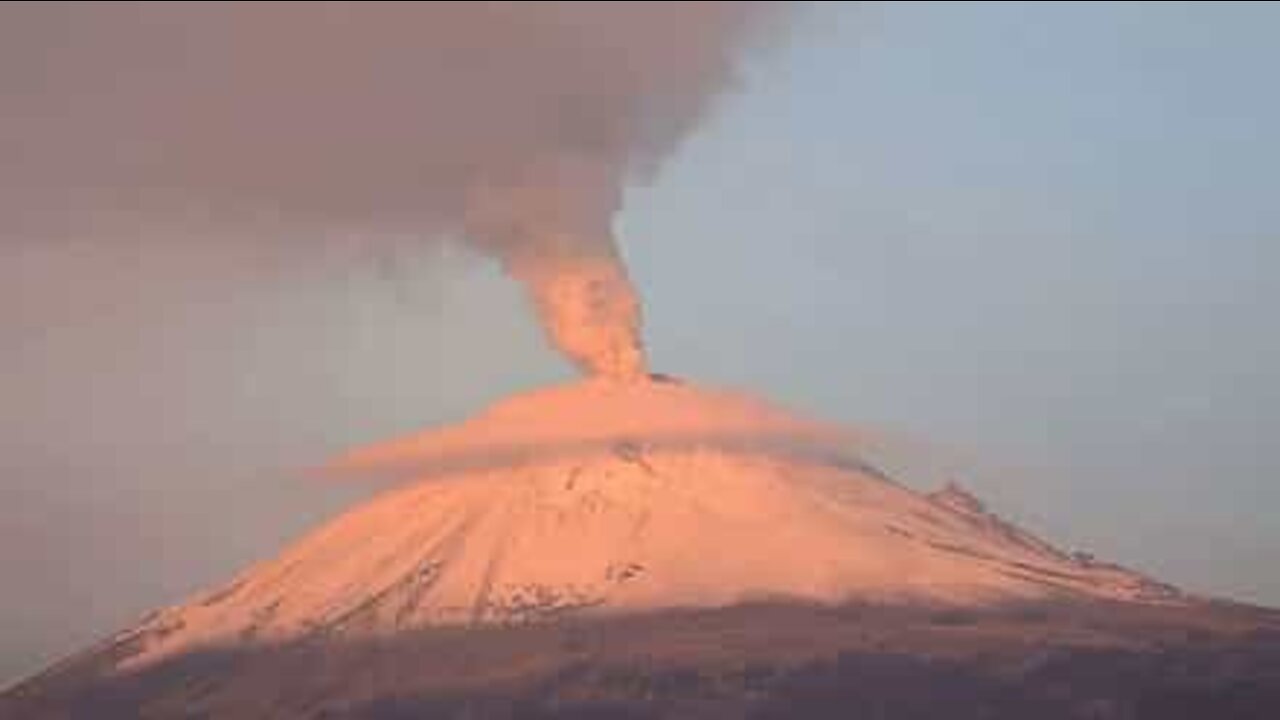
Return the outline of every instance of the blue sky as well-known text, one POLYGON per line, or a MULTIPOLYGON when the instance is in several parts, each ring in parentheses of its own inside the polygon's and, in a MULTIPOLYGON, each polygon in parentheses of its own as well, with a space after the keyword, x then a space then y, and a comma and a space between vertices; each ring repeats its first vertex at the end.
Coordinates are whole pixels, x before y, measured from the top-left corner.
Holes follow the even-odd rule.
POLYGON ((821 7, 798 44, 756 67, 748 91, 731 99, 651 188, 637 191, 623 221, 626 246, 645 296, 654 358, 658 365, 756 388, 828 417, 889 427, 957 450, 956 470, 994 503, 1051 534, 1201 588, 1278 602, 1280 575, 1271 567, 1280 549, 1280 463, 1271 450, 1280 421, 1280 206, 1270 199, 1280 181, 1280 96, 1269 77, 1280 64, 1280 8, 1273 5, 939 4, 821 7))
MULTIPOLYGON (((807 12, 791 44, 751 58, 739 85, 649 184, 632 188, 616 227, 645 307, 648 345, 658 370, 747 389, 806 412, 915 439, 936 457, 910 481, 928 485, 956 475, 999 511, 1060 543, 1132 565, 1192 589, 1280 605, 1280 460, 1274 450, 1280 419, 1280 97, 1273 74, 1280 65, 1280 4, 919 4, 823 5, 807 12)), ((8 654, 0 657, 0 676, 69 649, 263 556, 337 507, 351 490, 302 484, 291 471, 360 443, 463 416, 504 395, 571 375, 543 342, 518 288, 486 260, 436 246, 380 264, 295 270, 269 246, 228 243, 174 245, 155 238, 122 252, 119 245, 5 246, 0 269, 0 314, 14 351, 0 354, 0 395, 8 399, 0 441, 0 507, 23 508, 0 516, 0 568, 22 568, 25 581, 0 604, 8 654), (216 279, 244 279, 232 297, 216 279)))

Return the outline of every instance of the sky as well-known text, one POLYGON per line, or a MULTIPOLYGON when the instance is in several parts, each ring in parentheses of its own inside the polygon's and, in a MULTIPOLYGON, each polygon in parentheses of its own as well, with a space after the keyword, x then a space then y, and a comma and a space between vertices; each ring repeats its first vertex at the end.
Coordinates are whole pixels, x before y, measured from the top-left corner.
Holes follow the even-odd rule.
MULTIPOLYGON (((739 81, 650 181, 630 187, 614 227, 644 309, 645 336, 653 368, 707 383, 746 389, 817 417, 879 429, 929 448, 931 462, 906 480, 925 487, 955 477, 1001 513, 1059 543, 1133 566, 1191 590, 1280 606, 1280 462, 1273 450, 1280 414, 1280 234, 1280 97, 1272 77, 1280 62, 1280 4, 833 4, 807 10, 786 45, 749 56, 739 81)), ((492 261, 458 246, 408 242, 368 255, 335 250, 303 266, 277 246, 176 223, 117 242, 91 233, 60 242, 0 242, 0 578, 0 679, 17 676, 264 557, 369 489, 314 481, 303 470, 356 445, 467 416, 507 394, 570 378, 573 371, 548 347, 519 289, 492 261)), ((20 108, 14 96, 0 96, 0 113, 20 108)))

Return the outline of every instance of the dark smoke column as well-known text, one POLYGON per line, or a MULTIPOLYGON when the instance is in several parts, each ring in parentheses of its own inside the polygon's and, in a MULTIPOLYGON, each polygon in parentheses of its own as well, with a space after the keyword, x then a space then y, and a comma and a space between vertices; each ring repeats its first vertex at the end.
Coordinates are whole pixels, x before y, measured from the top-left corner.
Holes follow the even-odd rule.
POLYGON ((647 181, 697 124, 733 76, 735 58, 748 41, 772 39, 788 13, 773 2, 433 2, 0 4, 0 107, 22 107, 0 117, 0 237, 234 237, 294 250, 300 264, 328 255, 315 249, 339 237, 369 245, 450 238, 492 258, 524 286, 552 344, 586 374, 625 381, 646 375, 640 306, 611 229, 628 183, 647 181))
POLYGON ((468 215, 467 237, 501 259, 507 273, 523 283, 551 343, 585 374, 626 383, 648 377, 643 344, 640 302, 612 236, 611 219, 620 204, 617 177, 606 168, 582 159, 562 157, 531 170, 528 182, 502 185, 482 184, 473 189, 468 215))

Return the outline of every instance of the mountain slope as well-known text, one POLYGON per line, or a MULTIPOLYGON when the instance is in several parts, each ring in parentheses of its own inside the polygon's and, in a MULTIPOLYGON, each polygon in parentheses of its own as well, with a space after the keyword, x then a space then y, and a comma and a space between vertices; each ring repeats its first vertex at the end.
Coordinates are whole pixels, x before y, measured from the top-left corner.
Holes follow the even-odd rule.
POLYGON ((1164 605, 1074 599, 966 609, 847 604, 834 607, 780 603, 619 615, 507 626, 435 627, 376 638, 313 636, 278 644, 249 644, 181 653, 142 667, 121 671, 117 661, 132 649, 121 644, 75 658, 0 696, 0 718, 117 720, 191 718, 455 719, 460 720, 675 718, 692 720, 874 717, 959 720, 1183 720, 1272 720, 1280 709, 1280 613, 1213 602, 1164 605))
POLYGON ((1280 615, 1196 598, 1123 568, 1062 550, 996 516, 958 485, 924 495, 899 485, 865 460, 858 435, 799 418, 749 397, 664 380, 629 384, 584 382, 514 397, 463 423, 357 451, 329 468, 332 472, 400 481, 221 587, 165 610, 0 695, 0 718, 255 718, 842 717, 849 707, 873 708, 883 716, 930 718, 1271 718, 1280 701, 1280 615))
POLYGON ((316 636, 351 638, 385 636, 438 625, 521 623, 573 615, 593 615, 682 607, 717 607, 772 598, 832 604, 851 602, 975 606, 1064 596, 1147 602, 1180 602, 1176 591, 1118 567, 1074 558, 991 515, 958 487, 927 497, 895 484, 856 456, 856 439, 744 397, 669 382, 620 385, 587 382, 517 397, 462 425, 359 452, 343 460, 342 467, 401 472, 420 478, 356 508, 223 587, 156 615, 116 639, 134 648, 125 666, 144 665, 176 653, 248 643, 278 643, 316 636))

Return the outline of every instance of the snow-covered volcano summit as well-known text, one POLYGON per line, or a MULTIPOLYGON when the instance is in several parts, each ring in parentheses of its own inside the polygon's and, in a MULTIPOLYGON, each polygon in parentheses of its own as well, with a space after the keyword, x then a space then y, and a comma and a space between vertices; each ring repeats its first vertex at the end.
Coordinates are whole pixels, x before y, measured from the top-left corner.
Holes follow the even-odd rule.
POLYGON ((1174 591, 1124 569, 1067 555, 986 512, 980 503, 957 487, 925 496, 897 484, 858 458, 857 438, 744 396, 668 381, 622 384, 587 381, 510 398, 465 423, 352 453, 339 468, 404 473, 418 478, 355 508, 222 588, 157 614, 123 638, 138 648, 133 663, 199 647, 290 640, 317 634, 376 636, 437 624, 522 622, 578 613, 601 613, 684 606, 718 606, 765 598, 823 602, 922 602, 968 605, 1072 595, 1143 601, 1169 600, 1174 591))

